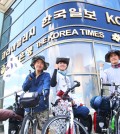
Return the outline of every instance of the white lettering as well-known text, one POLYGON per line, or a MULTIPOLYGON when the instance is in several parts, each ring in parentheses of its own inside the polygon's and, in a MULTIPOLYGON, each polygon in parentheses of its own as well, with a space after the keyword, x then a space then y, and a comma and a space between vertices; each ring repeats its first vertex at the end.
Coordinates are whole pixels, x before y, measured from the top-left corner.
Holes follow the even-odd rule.
POLYGON ((99 38, 104 38, 104 33, 103 32, 93 31, 95 30, 84 29, 80 29, 82 35, 85 35, 99 38))

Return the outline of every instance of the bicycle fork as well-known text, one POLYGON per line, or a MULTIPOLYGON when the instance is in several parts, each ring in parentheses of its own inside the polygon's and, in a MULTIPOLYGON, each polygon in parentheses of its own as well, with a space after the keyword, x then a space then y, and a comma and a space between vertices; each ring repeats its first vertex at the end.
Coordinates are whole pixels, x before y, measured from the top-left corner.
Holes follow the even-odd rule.
POLYGON ((69 110, 69 116, 67 122, 67 128, 66 126, 67 130, 66 128, 66 134, 75 134, 75 129, 74 122, 73 121, 74 117, 71 105, 68 110, 69 110))

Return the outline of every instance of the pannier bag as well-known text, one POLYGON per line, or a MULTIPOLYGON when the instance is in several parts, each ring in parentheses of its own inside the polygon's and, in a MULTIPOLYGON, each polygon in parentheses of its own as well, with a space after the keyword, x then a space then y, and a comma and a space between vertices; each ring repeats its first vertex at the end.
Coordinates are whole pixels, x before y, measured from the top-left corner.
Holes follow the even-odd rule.
POLYGON ((110 105, 110 101, 108 97, 106 97, 96 96, 92 98, 90 102, 91 107, 95 109, 96 110, 100 109, 101 110, 105 111, 106 112, 107 111, 108 113, 111 109, 110 105))
POLYGON ((96 111, 94 114, 93 120, 94 122, 94 132, 97 133, 102 133, 102 129, 103 129, 107 128, 108 124, 107 125, 106 117, 97 113, 96 111))
POLYGON ((60 115, 69 115, 68 107, 70 106, 70 102, 69 104, 68 100, 60 100, 58 101, 57 99, 58 103, 55 107, 54 106, 52 110, 55 116, 60 115))
POLYGON ((21 107, 26 108, 36 107, 39 103, 40 99, 39 93, 37 92, 25 92, 27 93, 23 93, 20 97, 20 103, 21 107))
POLYGON ((18 104, 14 103, 13 107, 13 111, 17 114, 23 117, 24 117, 24 108, 20 106, 20 103, 16 103, 18 104))
POLYGON ((89 115, 85 118, 84 118, 79 115, 78 117, 78 115, 74 117, 77 118, 80 123, 82 123, 83 126, 87 129, 88 133, 91 133, 92 129, 92 117, 93 116, 89 115))
POLYGON ((20 129, 20 127, 22 123, 22 121, 19 121, 15 119, 10 118, 9 120, 8 133, 9 134, 18 134, 20 129))

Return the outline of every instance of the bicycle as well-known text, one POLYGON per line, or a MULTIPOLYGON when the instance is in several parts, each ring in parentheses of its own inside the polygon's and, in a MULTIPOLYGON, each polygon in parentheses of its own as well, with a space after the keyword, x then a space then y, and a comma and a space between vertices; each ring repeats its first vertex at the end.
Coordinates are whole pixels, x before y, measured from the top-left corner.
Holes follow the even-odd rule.
MULTIPOLYGON (((14 118, 10 118, 9 121, 8 134, 19 134, 20 132, 20 131, 22 124, 22 120, 17 120, 14 118)), ((17 114, 23 117, 24 117, 24 109, 20 107, 19 100, 20 95, 17 94, 17 92, 15 92, 15 103, 13 105, 13 111, 17 114)))
POLYGON ((67 112, 69 112, 65 115, 57 115, 51 118, 47 121, 43 127, 42 132, 42 134, 82 134, 80 133, 84 134, 88 134, 88 133, 85 127, 79 122, 75 119, 74 118, 72 106, 72 101, 68 95, 68 93, 76 87, 79 87, 80 85, 80 83, 76 81, 75 80, 76 84, 71 88, 70 88, 62 95, 61 100, 55 102, 57 103, 51 105, 55 106, 58 105, 59 105, 62 100, 65 104, 66 106, 67 104, 67 112))
POLYGON ((108 98, 110 102, 110 111, 106 117, 106 119, 108 122, 108 127, 106 128, 101 127, 103 133, 112 134, 120 134, 120 93, 118 92, 118 88, 120 88, 120 85, 116 85, 115 83, 109 84, 111 83, 103 83, 101 78, 101 95, 103 98, 103 91, 107 89, 103 89, 103 86, 113 86, 115 87, 115 91, 113 92, 111 96, 108 97, 108 98))
POLYGON ((37 122, 37 120, 34 115, 34 108, 39 105, 40 97, 41 95, 42 97, 43 93, 39 94, 38 92, 30 92, 26 93, 23 93, 21 96, 20 101, 20 105, 24 108, 29 108, 29 109, 23 120, 20 132, 20 134, 30 134, 28 133, 32 134, 36 134, 37 122))

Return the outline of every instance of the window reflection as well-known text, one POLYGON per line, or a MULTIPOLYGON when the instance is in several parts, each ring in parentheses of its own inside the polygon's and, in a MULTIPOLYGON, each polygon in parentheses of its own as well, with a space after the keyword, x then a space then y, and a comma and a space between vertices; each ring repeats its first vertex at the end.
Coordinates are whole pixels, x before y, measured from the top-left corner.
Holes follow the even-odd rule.
POLYGON ((41 1, 37 1, 23 14, 24 18, 24 24, 23 28, 26 28, 24 27, 28 26, 28 24, 29 24, 43 12, 44 8, 44 0, 39 0, 41 1), (29 17, 28 18, 28 16, 29 16, 29 17))
MULTIPOLYGON (((8 20, 9 22, 8 17, 11 17, 12 21, 12 24, 26 9, 36 0, 28 0, 30 1, 26 0, 22 0, 14 10, 12 7, 9 9, 9 12, 11 12, 11 14, 9 14, 9 16, 5 18, 4 23, 7 23, 8 25, 8 20)), ((11 25, 7 26, 8 27, 4 26, 4 28, 3 33, 6 29, 7 31, 7 28, 11 25)))
MULTIPOLYGON (((36 1, 23 15, 9 28, 2 36, 1 47, 3 47, 16 36, 27 26, 36 18, 37 18, 37 16, 41 14, 44 9, 43 3, 45 2, 42 0, 40 1, 36 1), (29 15, 30 14, 32 15, 29 15)), ((5 31, 4 27, 5 28, 7 29, 13 20, 12 21, 12 17, 8 16, 10 17, 8 17, 7 18, 7 22, 4 22, 4 26, 3 28, 5 31), (9 18, 9 22, 8 19, 8 18, 9 18)))
POLYGON ((45 9, 46 9, 52 6, 61 2, 63 1, 61 0, 50 0, 48 3, 48 0, 45 0, 45 9))
POLYGON ((23 0, 17 0, 12 4, 14 5, 10 5, 12 6, 6 11, 4 15, 5 15, 5 18, 10 14, 12 13, 11 9, 17 8, 15 7, 23 0))
POLYGON ((104 6, 106 7, 115 9, 120 10, 120 5, 119 0, 104 0, 106 1, 98 0, 88 0, 86 1, 97 5, 104 6))
POLYGON ((10 35, 10 29, 9 29, 2 35, 1 40, 1 49, 5 46, 6 46, 9 41, 10 35))
MULTIPOLYGON (((93 56, 91 49, 91 43, 86 43, 80 42, 78 43, 74 42, 72 43, 68 43, 62 44, 58 46, 54 46, 40 53, 40 55, 44 55, 46 59, 46 61, 50 63, 50 65, 47 71, 52 75, 54 69, 54 65, 56 60, 56 57, 70 57, 71 59, 69 67, 68 67, 72 85, 74 80, 80 81, 81 85, 80 87, 76 88, 75 93, 82 103, 83 102, 86 106, 90 107, 90 99, 94 96, 99 94, 98 91, 98 86, 97 75, 88 75, 87 73, 93 72, 87 68, 89 63, 90 68, 95 66, 92 66, 91 65, 89 60, 93 58, 92 56, 93 56), (79 73, 79 74, 75 75, 71 75, 71 73, 75 72, 77 68, 79 69, 77 70, 79 73), (79 57, 78 53, 81 53, 80 60, 79 58, 75 59, 77 58, 75 57, 79 57), (87 74, 85 75, 80 75, 81 72, 82 74, 83 72, 87 74), (79 66, 80 65, 83 67, 79 68, 79 66), (84 51, 85 47, 87 51, 84 51), (69 50, 68 48, 69 46, 69 50), (82 58, 82 62, 81 60, 82 58), (72 65, 71 63, 72 61, 72 65), (78 49, 75 49, 76 48, 78 49)), ((54 101, 55 96, 54 98, 55 92, 53 91, 51 91, 50 101, 54 101)), ((52 88, 52 90, 55 90, 55 88, 52 88)), ((94 61, 93 64, 94 65, 94 61)), ((94 68, 93 70, 95 70, 94 68)))
POLYGON ((109 63, 105 62, 105 54, 110 50, 110 46, 109 45, 99 44, 95 44, 94 47, 95 54, 96 60, 97 69, 99 70, 99 65, 101 62, 104 63, 104 69, 105 69, 109 67, 109 63))
MULTIPOLYGON (((66 43, 54 46, 48 49, 46 55, 44 56, 47 56, 50 62, 54 63, 55 64, 56 57, 68 57, 70 58, 69 71, 71 73, 94 73, 96 72, 95 69, 94 59, 93 54, 92 47, 92 43, 78 42, 71 42, 73 43, 69 42, 71 43, 66 43)), ((49 67, 52 68, 52 66, 49 67)))
POLYGON ((97 76, 95 75, 75 75, 71 76, 73 80, 76 80, 80 82, 81 84, 81 86, 75 89, 75 93, 78 98, 80 98, 81 103, 85 104, 86 106, 90 108, 90 99, 94 96, 99 94, 98 91, 98 87, 97 76))
MULTIPOLYGON (((2 33, 6 31, 5 30, 9 28, 12 23, 12 17, 10 16, 8 16, 4 22, 3 25, 3 29, 2 33)), ((9 31, 10 31, 10 30, 9 29, 9 31)))
POLYGON ((112 49, 116 50, 120 50, 120 47, 116 46, 112 46, 112 49))

